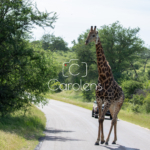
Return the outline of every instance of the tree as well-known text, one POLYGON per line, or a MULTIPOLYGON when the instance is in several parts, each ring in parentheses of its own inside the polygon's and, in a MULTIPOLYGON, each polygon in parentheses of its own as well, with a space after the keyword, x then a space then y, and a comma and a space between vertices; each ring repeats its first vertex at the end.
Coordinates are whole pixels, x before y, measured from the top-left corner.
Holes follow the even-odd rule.
POLYGON ((80 72, 80 74, 85 74, 85 64, 81 62, 85 62, 87 65, 87 76, 84 78, 81 79, 84 81, 91 81, 92 79, 96 79, 97 82, 98 74, 96 58, 96 54, 95 45, 94 43, 90 43, 87 45, 85 45, 85 41, 88 35, 89 31, 88 29, 85 33, 80 35, 77 40, 77 43, 74 41, 73 40, 74 46, 72 47, 72 51, 75 51, 76 54, 80 64, 80 67, 79 67, 77 72, 80 72))
POLYGON ((139 54, 146 49, 144 47, 143 45, 144 43, 137 35, 140 30, 139 28, 135 28, 133 29, 129 28, 125 28, 121 25, 120 25, 118 21, 108 26, 106 25, 102 26, 100 30, 99 31, 99 35, 103 46, 104 52, 105 50, 105 55, 112 69, 113 73, 116 79, 117 78, 121 76, 122 72, 130 69, 134 70, 133 65, 134 62, 140 59, 139 54))
POLYGON ((48 90, 47 81, 55 76, 56 76, 57 68, 56 66, 52 64, 46 52, 41 50, 37 51, 31 46, 26 38, 27 38, 28 33, 31 33, 31 29, 33 28, 33 24, 35 24, 42 27, 47 26, 53 28, 53 24, 57 18, 56 13, 51 12, 51 13, 44 12, 40 12, 29 0, 0 0, 0 52, 1 50, 0 61, 0 111, 3 117, 6 114, 21 108, 25 108, 31 104, 31 102, 38 103, 42 102, 43 104, 47 101, 40 95, 48 90), (35 95, 34 100, 32 95, 35 95))
MULTIPOLYGON (((99 36, 102 43, 102 44, 106 58, 110 65, 114 76, 116 80, 120 78, 123 72, 127 70, 134 70, 133 63, 138 60, 140 59, 140 54, 146 49, 143 45, 144 42, 140 39, 137 35, 140 30, 139 28, 132 29, 130 28, 125 28, 117 22, 113 23, 110 25, 105 25, 100 28, 102 29, 98 29, 99 36)), ((94 42, 90 44, 86 49, 85 44, 85 42, 87 35, 89 31, 87 30, 85 33, 80 35, 78 39, 77 44, 74 40, 74 45, 71 49, 76 52, 78 57, 80 61, 84 61, 88 62, 90 75, 96 79, 97 73, 97 67, 95 67, 96 57, 95 46, 94 42), (95 77, 93 76, 96 75, 95 77)))
POLYGON ((145 71, 146 65, 148 61, 150 58, 150 49, 146 48, 145 47, 144 51, 142 51, 141 55, 140 53, 140 58, 144 59, 143 60, 144 68, 144 73, 145 71))
POLYGON ((70 49, 66 46, 69 45, 62 39, 64 38, 59 37, 55 37, 55 35, 51 34, 44 34, 41 39, 42 42, 42 46, 44 50, 48 50, 48 49, 52 51, 57 50, 67 51, 70 49))

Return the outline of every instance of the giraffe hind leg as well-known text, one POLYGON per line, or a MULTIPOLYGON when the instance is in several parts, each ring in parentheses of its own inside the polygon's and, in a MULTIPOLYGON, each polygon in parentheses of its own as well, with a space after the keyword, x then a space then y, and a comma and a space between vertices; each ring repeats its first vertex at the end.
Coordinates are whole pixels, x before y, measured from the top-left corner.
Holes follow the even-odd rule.
MULTIPOLYGON (((112 144, 116 144, 117 138, 117 118, 116 116, 116 121, 114 125, 114 139, 112 143, 112 144)), ((119 100, 118 105, 119 110, 117 114, 118 114, 124 101, 124 93, 119 100)))
POLYGON ((117 130, 116 132, 117 124, 117 119, 114 125, 114 139, 112 143, 112 144, 116 144, 117 138, 117 130))
MULTIPOLYGON (((111 120, 111 125, 108 136, 106 140, 105 144, 108 145, 109 138, 113 127, 115 124, 117 120, 116 121, 117 116, 115 115, 114 114, 112 121, 111 120)), ((113 142, 114 144, 116 140, 115 137, 113 142)), ((114 136, 116 137, 116 131, 114 136)))
MULTIPOLYGON (((117 123, 117 119, 114 125, 114 142, 113 140, 112 144, 116 144, 117 138, 116 129, 117 123)), ((114 114, 115 112, 114 111, 115 107, 114 103, 112 104, 111 105, 109 109, 112 117, 113 118, 114 118, 114 114)), ((105 143, 108 144, 108 143, 109 142, 105 143)))
POLYGON ((124 96, 120 96, 122 97, 117 101, 114 103, 113 118, 111 124, 110 130, 107 138, 105 143, 107 146, 109 139, 110 135, 113 127, 114 125, 114 142, 113 140, 112 144, 116 144, 117 136, 116 131, 117 133, 117 127, 116 129, 117 125, 117 116, 120 110, 124 100, 124 96))

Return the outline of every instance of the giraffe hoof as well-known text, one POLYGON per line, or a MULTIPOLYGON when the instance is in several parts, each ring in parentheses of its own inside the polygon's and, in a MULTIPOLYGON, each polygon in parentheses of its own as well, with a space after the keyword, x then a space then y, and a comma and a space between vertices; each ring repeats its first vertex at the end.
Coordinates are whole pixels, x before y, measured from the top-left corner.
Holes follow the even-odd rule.
POLYGON ((114 142, 113 140, 112 144, 116 144, 115 140, 114 142))
POLYGON ((99 145, 99 141, 98 143, 96 140, 95 145, 99 145))
POLYGON ((108 145, 108 142, 105 142, 105 145, 108 145))
POLYGON ((101 141, 101 144, 105 143, 105 139, 104 141, 101 141))

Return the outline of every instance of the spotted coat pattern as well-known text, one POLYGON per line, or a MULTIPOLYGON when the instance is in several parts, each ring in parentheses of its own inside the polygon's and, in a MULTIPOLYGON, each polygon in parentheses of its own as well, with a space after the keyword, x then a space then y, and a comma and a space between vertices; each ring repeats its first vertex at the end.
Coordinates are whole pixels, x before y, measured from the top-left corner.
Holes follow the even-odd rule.
POLYGON ((111 69, 111 67, 110 67, 108 62, 105 57, 104 52, 99 38, 98 43, 99 44, 96 44, 97 63, 99 76, 98 79, 98 83, 96 93, 96 99, 100 99, 102 102, 103 104, 106 100, 109 103, 113 103, 118 100, 121 96, 123 94, 122 89, 114 79, 111 69), (103 86, 102 87, 102 90, 99 90, 99 85, 103 86))
POLYGON ((99 145, 100 137, 100 132, 101 134, 101 144, 105 143, 106 144, 108 144, 109 138, 113 127, 114 125, 114 140, 112 144, 116 144, 117 138, 116 130, 117 120, 117 115, 119 112, 123 103, 124 99, 124 94, 121 87, 118 84, 115 80, 112 73, 111 68, 104 54, 104 53, 100 39, 96 30, 96 25, 93 31, 93 27, 91 25, 91 29, 89 33, 89 34, 85 43, 86 45, 91 42, 93 41, 95 42, 97 59, 98 74, 99 74, 98 78, 98 82, 96 90, 96 98, 99 110, 99 124, 98 137, 96 142, 95 145, 99 145), (107 138, 105 142, 104 138, 103 129, 103 124, 105 113, 106 113, 109 108, 112 118, 113 118, 111 124, 110 130, 107 138), (102 112, 102 105, 104 102, 104 108, 102 112))

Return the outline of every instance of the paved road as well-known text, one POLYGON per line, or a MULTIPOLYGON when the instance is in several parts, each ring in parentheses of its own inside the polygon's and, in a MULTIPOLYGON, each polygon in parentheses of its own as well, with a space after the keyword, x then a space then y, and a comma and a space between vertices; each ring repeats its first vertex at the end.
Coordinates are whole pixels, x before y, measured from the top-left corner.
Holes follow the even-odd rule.
MULTIPOLYGON (((45 134, 46 132, 46 137, 40 145, 40 150, 150 150, 150 131, 141 127, 135 125, 124 121, 118 120, 118 138, 117 143, 116 145, 112 145, 113 137, 113 130, 112 132, 108 146, 102 145, 95 146, 94 144, 97 138, 98 126, 98 119, 92 118, 91 115, 91 111, 86 109, 69 104, 57 101, 51 100, 50 100, 48 105, 43 107, 44 108, 39 108, 45 113, 47 120, 47 124, 45 134)), ((108 134, 111 122, 108 116, 108 119, 106 116, 104 123, 104 131, 105 139, 108 134)))

